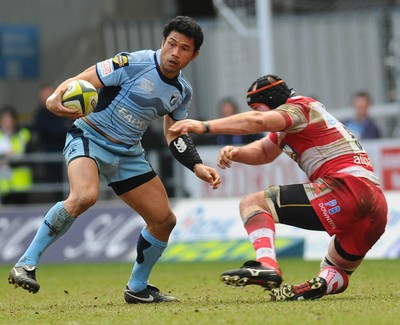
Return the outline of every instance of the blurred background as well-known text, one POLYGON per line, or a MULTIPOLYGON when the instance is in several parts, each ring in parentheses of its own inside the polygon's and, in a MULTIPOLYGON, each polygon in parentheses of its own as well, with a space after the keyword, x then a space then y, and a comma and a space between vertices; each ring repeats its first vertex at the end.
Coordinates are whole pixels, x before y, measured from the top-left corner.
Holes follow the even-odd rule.
POLYGON ((331 110, 349 106, 351 93, 362 88, 370 92, 376 104, 391 103, 398 101, 400 89, 400 19, 399 0, 357 0, 353 1, 337 0, 318 1, 314 0, 224 0, 148 0, 144 2, 137 0, 74 0, 62 1, 38 0, 34 2, 27 0, 1 1, 0 17, 1 52, 0 75, 0 105, 15 103, 23 122, 29 123, 37 100, 37 92, 42 84, 50 82, 55 84, 91 65, 120 51, 133 51, 146 48, 157 49, 161 42, 161 32, 165 21, 179 14, 194 16, 204 28, 205 38, 201 56, 186 72, 194 87, 196 93, 192 113, 194 117, 217 117, 216 104, 221 97, 233 95, 245 110, 244 94, 248 86, 260 73, 271 72, 281 75, 300 93, 316 96, 331 110), (260 58, 260 47, 263 47, 263 58, 260 58))
MULTIPOLYGON (((299 94, 315 97, 357 134, 368 151, 389 201, 391 227, 376 249, 370 254, 377 257, 400 257, 400 213, 397 207, 400 193, 400 1, 396 0, 157 0, 0 0, 0 210, 0 262, 12 262, 29 242, 48 207, 68 194, 62 151, 66 131, 72 121, 60 119, 47 112, 43 103, 61 81, 77 74, 86 68, 119 52, 160 48, 164 23, 177 15, 189 15, 196 19, 204 29, 205 39, 200 55, 184 72, 195 90, 189 118, 212 119, 226 114, 225 103, 231 103, 231 112, 246 111, 245 94, 250 84, 262 74, 271 73, 279 75, 299 94), (14 152, 8 152, 2 138, 11 129, 15 137, 14 152), (365 120, 369 127, 365 132, 360 127, 365 120)), ((148 151, 150 161, 164 183, 180 221, 173 233, 172 242, 178 244, 187 241, 217 240, 232 244, 216 252, 200 247, 206 253, 188 257, 181 248, 181 254, 169 256, 171 260, 199 259, 244 258, 239 253, 232 257, 234 245, 239 251, 248 243, 239 219, 237 208, 241 196, 260 190, 271 184, 287 184, 307 181, 304 175, 289 159, 281 157, 272 165, 250 167, 237 164, 227 171, 220 171, 223 183, 219 191, 212 191, 172 158, 162 137, 161 123, 156 123, 143 137, 143 144, 148 151)), ((131 259, 134 252, 130 245, 121 246, 126 236, 135 245, 131 233, 138 234, 142 226, 139 216, 119 202, 118 198, 102 183, 99 204, 88 213, 92 218, 80 218, 81 226, 47 258, 53 261, 120 259, 131 259), (108 252, 106 243, 114 241, 120 253, 108 252)), ((283 228, 279 233, 292 241, 277 253, 318 259, 326 248, 320 243, 328 238, 283 228)), ((215 167, 219 150, 225 144, 244 145, 248 139, 194 136, 204 162, 215 167)))
MULTIPOLYGON (((328 110, 341 120, 356 119, 356 112, 352 104, 352 95, 360 91, 368 93, 370 101, 367 114, 379 130, 377 138, 387 139, 400 138, 400 1, 356 0, 352 1, 338 0, 321 1, 309 0, 201 0, 148 0, 144 2, 137 0, 38 0, 34 2, 27 0, 2 1, 0 14, 0 107, 12 107, 17 115, 17 125, 28 129, 30 136, 23 149, 24 157, 31 169, 29 190, 32 195, 28 198, 17 197, 17 203, 51 201, 54 193, 58 191, 62 197, 68 189, 65 179, 61 153, 65 132, 70 122, 43 116, 43 102, 58 83, 92 65, 121 51, 133 51, 143 49, 158 49, 162 40, 162 30, 166 21, 177 15, 193 16, 202 26, 206 38, 199 58, 184 71, 194 88, 194 98, 189 117, 200 119, 218 118, 222 114, 219 107, 221 100, 228 99, 236 103, 236 112, 247 110, 245 99, 246 90, 253 80, 264 73, 275 73, 282 77, 297 93, 314 97, 324 103, 328 110)), ((152 126, 144 140, 155 168, 159 168, 160 159, 164 162, 159 171, 171 196, 191 196, 191 192, 182 188, 182 171, 171 158, 161 137, 161 125, 160 121, 152 126)), ((215 138, 195 137, 197 145, 215 145, 215 138)), ((20 163, 21 152, 12 158, 20 163)), ((104 199, 114 198, 107 194, 104 199)))

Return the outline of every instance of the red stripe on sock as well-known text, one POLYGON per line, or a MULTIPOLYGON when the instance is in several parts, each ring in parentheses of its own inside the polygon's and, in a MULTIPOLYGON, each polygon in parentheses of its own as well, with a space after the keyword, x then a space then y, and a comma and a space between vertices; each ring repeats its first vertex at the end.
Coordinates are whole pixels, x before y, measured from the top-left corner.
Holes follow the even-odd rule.
MULTIPOLYGON (((271 214, 266 212, 260 212, 248 220, 244 227, 249 235, 257 230, 264 229, 268 229, 272 231, 272 236, 274 236, 275 232, 275 224, 273 218, 271 214)), ((255 250, 262 248, 268 248, 270 249, 275 246, 273 245, 274 237, 259 237, 254 239, 252 243, 255 250)), ((262 265, 270 268, 279 269, 278 264, 276 260, 270 257, 261 257, 257 259, 262 265)))
POLYGON ((257 239, 253 242, 253 246, 255 250, 256 250, 260 248, 270 248, 272 247, 271 243, 271 239, 267 237, 262 237, 257 239))
POLYGON ((248 234, 252 233, 254 231, 259 229, 266 228, 271 229, 275 234, 275 225, 273 220, 272 215, 266 212, 262 212, 254 216, 245 224, 245 228, 248 234))

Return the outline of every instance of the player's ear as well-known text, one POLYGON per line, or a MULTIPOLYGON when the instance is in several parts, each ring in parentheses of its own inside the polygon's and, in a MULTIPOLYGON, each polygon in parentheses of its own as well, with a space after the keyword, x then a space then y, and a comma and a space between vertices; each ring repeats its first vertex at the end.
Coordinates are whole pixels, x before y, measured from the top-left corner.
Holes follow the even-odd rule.
POLYGON ((165 37, 163 37, 161 43, 161 48, 162 48, 165 42, 165 37))
POLYGON ((200 50, 196 50, 198 51, 195 51, 191 59, 191 61, 194 61, 200 53, 200 50))

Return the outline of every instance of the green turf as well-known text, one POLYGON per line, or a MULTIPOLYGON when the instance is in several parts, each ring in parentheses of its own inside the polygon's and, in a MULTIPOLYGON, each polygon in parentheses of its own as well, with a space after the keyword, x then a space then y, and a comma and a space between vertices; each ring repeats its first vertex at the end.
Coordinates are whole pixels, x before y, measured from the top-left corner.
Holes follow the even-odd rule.
MULTIPOLYGON (((37 276, 42 288, 37 295, 30 294, 20 288, 15 289, 6 282, 10 266, 0 266, 0 324, 65 324, 72 325, 95 324, 205 324, 209 325, 218 324, 347 324, 399 324, 400 316, 400 287, 399 282, 400 260, 366 260, 351 278, 350 286, 347 291, 339 295, 328 296, 316 301, 271 302, 267 293, 257 286, 248 286, 243 289, 226 287, 219 282, 219 274, 227 269, 238 267, 237 263, 227 262, 197 263, 159 263, 153 271, 151 282, 159 287, 162 291, 171 293, 180 299, 179 303, 144 305, 127 305, 123 299, 123 290, 131 270, 131 264, 43 265, 38 269, 37 276)), ((314 276, 319 266, 319 262, 285 259, 280 261, 286 282, 302 282, 308 278, 314 276)))

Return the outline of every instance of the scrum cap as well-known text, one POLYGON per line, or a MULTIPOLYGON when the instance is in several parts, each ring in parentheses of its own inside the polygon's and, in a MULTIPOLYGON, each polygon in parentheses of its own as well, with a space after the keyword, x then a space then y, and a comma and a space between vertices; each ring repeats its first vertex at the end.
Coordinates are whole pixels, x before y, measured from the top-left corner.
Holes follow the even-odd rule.
POLYGON ((275 75, 269 74, 268 75, 261 77, 254 81, 248 90, 247 95, 247 103, 249 106, 254 103, 261 103, 265 104, 269 106, 269 108, 274 109, 281 105, 285 103, 290 96, 294 94, 291 89, 289 89, 284 80, 275 75))

